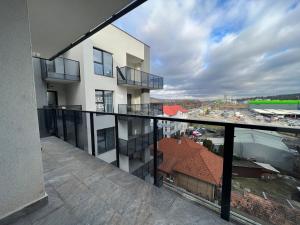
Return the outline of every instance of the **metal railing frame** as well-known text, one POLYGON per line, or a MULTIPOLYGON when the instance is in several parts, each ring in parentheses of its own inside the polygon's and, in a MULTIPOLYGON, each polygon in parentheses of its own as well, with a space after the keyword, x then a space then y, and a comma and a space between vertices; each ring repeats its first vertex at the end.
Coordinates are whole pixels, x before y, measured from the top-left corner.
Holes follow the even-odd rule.
MULTIPOLYGON (((153 170, 154 178, 154 185, 158 186, 158 173, 157 169, 158 165, 158 148, 157 144, 158 138, 158 120, 164 120, 178 122, 197 124, 213 125, 217 126, 221 126, 225 128, 224 143, 224 149, 225 149, 223 157, 223 169, 222 186, 221 207, 221 211, 220 216, 225 220, 230 221, 230 213, 231 191, 232 186, 231 182, 232 178, 232 164, 233 158, 234 136, 234 129, 237 128, 253 129, 269 131, 273 131, 293 133, 297 134, 300 133, 300 129, 298 128, 281 127, 249 124, 235 123, 216 121, 195 120, 191 119, 185 119, 165 117, 159 116, 137 115, 114 113, 99 112, 67 109, 49 109, 54 111, 54 117, 57 118, 58 110, 62 110, 63 120, 65 120, 64 111, 72 111, 76 112, 89 113, 90 117, 91 140, 92 144, 92 155, 95 155, 94 125, 93 115, 110 115, 115 116, 115 124, 118 129, 118 120, 121 117, 129 117, 147 119, 153 119, 154 133, 153 137, 154 171, 153 170)), ((118 132, 116 132, 116 154, 117 164, 119 167, 119 153, 118 132)), ((64 132, 63 138, 66 139, 66 135, 67 129, 64 125, 63 133, 64 132)), ((76 130, 75 136, 78 135, 76 130)), ((40 109, 43 110, 48 110, 46 109, 40 109)), ((65 121, 62 122, 65 124, 65 121)))
POLYGON ((55 59, 51 61, 49 60, 44 59, 40 59, 41 61, 40 60, 41 66, 43 63, 42 69, 42 73, 46 73, 42 75, 44 79, 49 78, 57 79, 61 79, 62 78, 52 77, 48 75, 51 73, 53 73, 58 74, 63 76, 63 79, 61 80, 79 81, 81 80, 80 75, 80 65, 79 61, 74 60, 66 58, 61 57, 57 57, 63 60, 63 64, 64 72, 62 73, 58 73, 56 70, 55 59), (78 74, 74 75, 75 74, 70 74, 66 73, 66 61, 70 61, 75 63, 78 68, 78 74), (49 71, 47 63, 47 61, 53 62, 54 70, 54 72, 49 71), (69 79, 69 77, 73 77, 78 79, 69 79), (46 71, 43 71, 43 67, 44 69, 46 71))
POLYGON ((164 82, 163 81, 163 77, 149 73, 139 70, 132 68, 128 66, 124 66, 122 67, 117 67, 117 78, 118 84, 125 84, 139 86, 147 88, 160 89, 164 88, 163 87, 164 82), (133 79, 128 79, 127 75, 127 71, 129 70, 133 71, 133 79), (123 73, 122 69, 124 69, 125 75, 126 76, 120 76, 125 78, 125 80, 119 78, 119 73, 123 73), (136 79, 139 78, 141 79, 136 79))

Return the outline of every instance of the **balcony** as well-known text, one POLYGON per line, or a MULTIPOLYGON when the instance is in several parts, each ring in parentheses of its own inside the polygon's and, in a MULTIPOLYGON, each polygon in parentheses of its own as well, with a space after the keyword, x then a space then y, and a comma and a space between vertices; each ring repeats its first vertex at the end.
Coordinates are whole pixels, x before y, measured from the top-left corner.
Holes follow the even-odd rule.
POLYGON ((37 210, 33 213, 21 217, 14 225, 25 224, 62 224, 124 224, 128 225, 139 224, 220 224, 227 224, 213 212, 201 206, 198 206, 188 200, 184 200, 181 196, 162 188, 158 188, 99 159, 91 156, 77 148, 55 137, 41 138, 45 185, 46 191, 49 196, 49 203, 45 206, 37 210))
MULTIPOLYGON (((131 156, 132 155, 136 152, 142 151, 146 148, 153 144, 153 132, 151 132, 149 133, 140 135, 133 138, 131 138, 128 140, 120 139, 119 137, 119 143, 120 153, 127 156, 131 156)), ((161 140, 163 137, 163 131, 162 129, 158 129, 158 133, 157 140, 161 140)))
POLYGON ((121 68, 117 67, 117 74, 118 72, 117 79, 118 85, 122 85, 136 88, 145 89, 153 89, 151 90, 158 89, 163 89, 163 78, 159 76, 148 73, 135 69, 126 66, 125 67, 121 67, 121 68))
POLYGON ((77 61, 65 58, 64 58, 59 57, 52 61, 41 59, 41 73, 44 80, 53 82, 66 83, 71 83, 80 81, 80 69, 79 62, 77 61))
MULTIPOLYGON (((142 147, 151 146, 153 163, 153 167, 146 165, 138 171, 131 171, 134 175, 145 176, 150 176, 150 183, 157 187, 162 183, 162 190, 170 190, 172 195, 175 193, 179 194, 184 202, 188 200, 193 202, 198 207, 194 209, 197 215, 203 206, 208 207, 226 221, 220 222, 223 224, 230 220, 246 224, 266 223, 271 224, 298 224, 298 216, 300 211, 298 193, 296 187, 300 186, 299 173, 293 170, 289 171, 292 164, 292 159, 299 159, 295 151, 290 149, 280 149, 282 140, 279 136, 271 133, 275 131, 286 136, 290 134, 298 134, 300 130, 295 128, 212 121, 204 121, 164 117, 157 117, 141 115, 128 115, 112 113, 58 109, 39 109, 48 112, 44 115, 53 114, 51 123, 45 128, 40 125, 40 129, 48 130, 70 143, 69 147, 61 147, 62 151, 71 152, 70 148, 75 149, 78 155, 70 156, 65 156, 51 149, 58 159, 49 159, 48 166, 54 171, 57 163, 61 161, 63 165, 69 163, 76 168, 65 167, 68 172, 92 181, 97 179, 84 170, 90 167, 96 177, 101 176, 100 182, 104 187, 100 186, 94 187, 99 191, 108 190, 115 194, 115 190, 111 188, 105 179, 107 171, 111 171, 111 165, 105 169, 98 168, 96 164, 86 161, 87 167, 82 163, 72 162, 78 158, 89 158, 94 160, 96 143, 86 148, 86 143, 95 143, 94 127, 93 122, 94 114, 115 116, 115 123, 122 117, 140 118, 153 120, 153 126, 155 135, 151 134, 121 143, 118 134, 119 129, 117 123, 115 128, 116 136, 116 167, 120 166, 120 154, 132 154, 136 151, 141 151, 142 147), (158 121, 167 121, 212 126, 216 129, 222 129, 224 136, 224 145, 217 150, 205 148, 188 137, 177 139, 162 139, 158 144, 159 136, 158 121), (79 149, 92 152, 92 156, 82 156, 79 149), (263 157, 274 162, 269 162, 258 160, 263 157), (250 153, 257 157, 257 161, 252 160, 253 156, 245 155, 250 153), (257 148, 264 144, 269 146, 264 149, 257 148), (248 146, 252 147, 250 152, 246 150, 248 146), (161 160, 160 156, 160 151, 164 152, 161 160), (267 140, 271 134, 272 141, 267 140), (61 122, 64 126, 56 126, 61 122), (260 132, 253 134, 255 130, 260 132), (170 147, 166 151, 165 147, 170 147), (74 148, 71 145, 78 147, 74 148)), ((126 187, 128 192, 137 185, 131 183, 125 178, 131 174, 122 172, 113 183, 119 182, 126 187)), ((175 224, 198 224, 202 221, 185 218, 183 222, 179 217, 175 224)), ((68 179, 63 174, 59 174, 47 182, 57 182, 61 179, 68 179)), ((76 193, 69 198, 80 199, 86 196, 82 194, 76 193)), ((118 206, 123 203, 118 201, 123 195, 117 191, 116 202, 118 206)), ((190 213, 186 207, 181 207, 178 213, 190 213)), ((127 202, 121 210, 125 211, 132 202, 127 202)), ((174 219, 168 217, 166 212, 167 223, 172 223, 174 219)), ((44 118, 39 117, 39 124, 45 124, 44 118)), ((135 189, 136 197, 144 194, 135 189)), ((69 184, 67 192, 72 190, 74 184, 69 184)), ((218 218, 214 218, 214 223, 219 223, 218 218)), ((145 207, 149 203, 142 203, 145 207)), ((204 224, 211 223, 207 220, 204 224)), ((106 202, 111 203, 110 199, 106 202)), ((144 181, 140 180, 145 185, 144 181)))
POLYGON ((124 104, 119 104, 118 107, 118 113, 122 114, 141 115, 150 115, 154 116, 163 115, 163 104, 159 103, 153 103, 149 104, 130 104, 132 105, 124 104))

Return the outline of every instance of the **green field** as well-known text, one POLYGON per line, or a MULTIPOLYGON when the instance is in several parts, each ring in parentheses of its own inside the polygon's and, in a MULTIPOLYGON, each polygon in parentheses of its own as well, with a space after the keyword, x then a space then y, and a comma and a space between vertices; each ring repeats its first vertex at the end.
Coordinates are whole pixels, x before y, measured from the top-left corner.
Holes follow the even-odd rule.
POLYGON ((257 104, 255 105, 260 104, 300 104, 300 100, 251 100, 247 103, 252 104, 257 104))

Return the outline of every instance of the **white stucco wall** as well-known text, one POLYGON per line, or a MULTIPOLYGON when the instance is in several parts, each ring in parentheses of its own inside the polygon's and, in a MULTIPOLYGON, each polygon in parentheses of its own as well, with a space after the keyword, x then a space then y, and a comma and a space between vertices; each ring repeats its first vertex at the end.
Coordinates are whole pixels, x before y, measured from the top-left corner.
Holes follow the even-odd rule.
MULTIPOLYGON (((150 50, 148 46, 129 35, 128 34, 112 25, 111 24, 74 48, 67 52, 64 56, 65 57, 80 61, 81 83, 73 85, 68 85, 67 89, 68 93, 74 93, 67 98, 67 102, 82 102, 83 109, 94 111, 96 110, 95 101, 95 90, 109 90, 113 91, 114 112, 118 112, 118 104, 127 104, 127 94, 128 88, 123 86, 117 85, 117 75, 116 68, 117 66, 122 67, 127 65, 127 54, 133 55, 133 56, 142 60, 142 66, 148 73, 150 68, 150 50), (93 46, 111 53, 113 57, 113 77, 101 76, 94 74, 93 57, 93 46), (68 100, 72 98, 72 101, 68 100)), ((141 90, 137 89, 130 91, 134 93, 133 103, 140 104, 141 102, 140 98, 141 90)))
MULTIPOLYGON (((150 48, 130 35, 112 25, 108 26, 66 53, 64 57, 76 60, 80 62, 80 82, 75 84, 69 84, 65 85, 66 102, 69 104, 79 104, 83 106, 83 110, 96 111, 95 98, 95 90, 108 90, 113 91, 113 102, 114 112, 118 112, 118 104, 127 104, 127 93, 132 93, 132 104, 150 103, 149 91, 142 94, 141 89, 132 89, 117 84, 117 73, 116 68, 117 66, 122 67, 128 65, 128 55, 130 55, 136 60, 140 62, 140 69, 146 72, 150 72, 150 48), (113 77, 108 77, 94 74, 93 55, 93 47, 95 47, 111 53, 113 58, 113 77)), ((94 121, 95 147, 97 153, 97 130, 112 127, 114 127, 114 116, 103 116, 99 117, 95 116, 94 121)), ((126 140, 128 139, 128 125, 126 121, 120 119, 119 124, 119 137, 126 140)), ((116 155, 115 150, 96 156, 108 162, 116 161, 116 155)), ((129 166, 128 157, 120 157, 120 162, 121 166, 124 170, 129 171, 129 166)), ((89 122, 87 125, 88 137, 90 136, 89 122)), ((91 153, 91 142, 89 138, 89 152, 91 153)), ((140 130, 140 125, 138 127, 140 130)))
POLYGON ((52 91, 56 91, 57 93, 58 101, 58 105, 68 105, 69 103, 68 104, 66 97, 67 99, 66 90, 66 84, 59 83, 55 83, 51 82, 52 83, 48 83, 48 87, 47 90, 52 91))
POLYGON ((30 36, 26 0, 2 0, 0 3, 0 25, 1 29, 0 38, 0 75, 1 79, 0 86, 0 125, 0 205, 0 219, 40 199, 45 196, 42 167, 41 148, 39 136, 34 83, 33 67, 32 62, 30 36))

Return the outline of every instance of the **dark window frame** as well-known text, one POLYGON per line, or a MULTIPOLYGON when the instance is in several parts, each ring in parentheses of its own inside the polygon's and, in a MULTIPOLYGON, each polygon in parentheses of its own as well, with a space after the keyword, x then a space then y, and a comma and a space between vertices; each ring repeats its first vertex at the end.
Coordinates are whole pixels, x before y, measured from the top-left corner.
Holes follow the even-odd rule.
POLYGON ((98 155, 107 152, 116 148, 115 135, 115 127, 108 127, 110 128, 106 128, 97 130, 97 153, 98 155), (104 141, 100 141, 104 143, 104 149, 99 149, 99 136, 98 136, 100 132, 103 132, 104 141), (112 132, 113 136, 112 135, 113 144, 112 146, 108 146, 107 139, 108 141, 108 132, 112 132))
POLYGON ((103 112, 113 113, 114 112, 113 101, 114 103, 113 99, 114 91, 110 90, 103 90, 95 89, 95 96, 96 112, 97 110, 97 104, 103 104, 103 112), (107 111, 106 106, 105 92, 111 92, 112 96, 112 107, 111 112, 107 111), (102 92, 103 100, 103 102, 101 102, 97 101, 96 96, 96 92, 102 92))
POLYGON ((113 54, 109 52, 96 47, 93 47, 93 51, 96 50, 100 52, 101 52, 101 54, 102 62, 96 61, 94 57, 94 53, 93 56, 93 65, 98 64, 98 65, 102 65, 102 74, 98 73, 96 73, 95 68, 94 66, 94 74, 101 76, 109 77, 113 78, 114 77, 113 64, 113 54), (106 75, 104 72, 104 54, 103 54, 104 52, 111 55, 112 59, 112 63, 111 67, 112 71, 111 75, 106 75))

